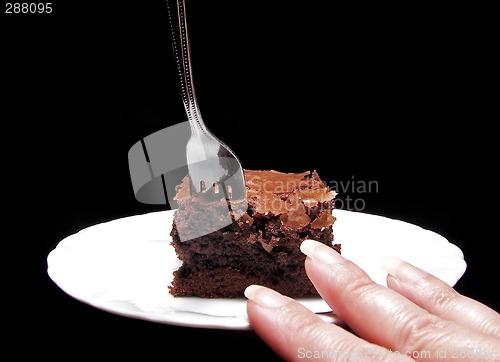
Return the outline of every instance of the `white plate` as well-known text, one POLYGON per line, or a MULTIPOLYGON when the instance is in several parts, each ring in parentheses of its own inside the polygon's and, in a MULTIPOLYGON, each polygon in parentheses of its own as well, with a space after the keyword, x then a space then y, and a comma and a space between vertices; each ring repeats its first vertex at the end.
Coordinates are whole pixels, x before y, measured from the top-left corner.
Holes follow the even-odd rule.
MULTIPOLYGON (((172 278, 172 273, 180 264, 170 243, 171 239, 169 234, 174 210, 169 210, 122 218, 88 227, 62 240, 47 257, 48 275, 61 289, 74 298, 100 309, 124 316, 168 324, 194 327, 236 329, 251 329, 246 314, 246 302, 244 298, 234 299, 173 298, 167 290, 172 278)), ((385 285, 386 274, 380 267, 382 260, 388 256, 396 257, 407 261, 433 274, 452 286, 458 281, 465 271, 466 267, 462 251, 439 234, 409 223, 376 215, 340 210, 333 210, 337 220, 334 226, 335 243, 342 243, 342 254, 360 266, 379 284, 385 285)), ((331 322, 337 321, 327 304, 319 297, 298 299, 307 307, 331 322)))

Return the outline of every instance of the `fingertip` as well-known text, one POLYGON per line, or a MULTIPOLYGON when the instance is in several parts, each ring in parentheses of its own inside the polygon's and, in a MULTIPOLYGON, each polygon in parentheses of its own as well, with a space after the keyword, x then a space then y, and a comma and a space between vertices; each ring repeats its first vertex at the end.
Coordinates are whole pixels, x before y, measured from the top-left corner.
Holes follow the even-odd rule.
POLYGON ((409 263, 394 257, 388 257, 383 260, 381 265, 382 269, 392 276, 404 282, 413 283, 417 282, 427 277, 429 274, 423 270, 409 263))
POLYGON ((259 285, 249 285, 244 292, 245 297, 263 307, 270 308, 277 308, 289 303, 291 299, 269 288, 259 285))
POLYGON ((314 240, 310 239, 306 239, 301 243, 300 248, 301 252, 310 258, 316 261, 326 264, 332 264, 341 263, 345 260, 338 252, 324 244, 314 240))
POLYGON ((307 256, 312 257, 316 248, 318 246, 319 242, 309 239, 305 239, 300 245, 300 251, 307 256))
POLYGON ((381 268, 389 274, 393 276, 395 276, 397 268, 402 262, 402 260, 392 257, 387 257, 382 261, 381 268))
POLYGON ((262 286, 254 284, 251 285, 250 285, 244 290, 244 294, 247 299, 254 300, 255 298, 255 296, 261 288, 263 288, 262 286))

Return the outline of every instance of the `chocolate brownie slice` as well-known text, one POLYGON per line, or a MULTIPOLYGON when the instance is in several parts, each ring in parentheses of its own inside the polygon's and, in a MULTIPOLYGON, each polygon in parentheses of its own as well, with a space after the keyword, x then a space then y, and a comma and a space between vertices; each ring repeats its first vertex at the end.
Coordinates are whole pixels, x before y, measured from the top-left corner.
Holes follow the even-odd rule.
POLYGON ((340 253, 340 244, 333 244, 332 226, 336 220, 332 214, 335 194, 322 181, 316 172, 284 173, 271 170, 244 170, 246 189, 246 202, 231 201, 230 213, 233 219, 227 226, 200 236, 191 232, 193 225, 217 224, 220 217, 227 217, 228 205, 222 193, 218 198, 211 198, 209 204, 202 194, 190 195, 188 175, 177 188, 176 200, 180 206, 174 213, 174 219, 171 233, 173 246, 182 264, 174 273, 174 278, 169 288, 173 296, 193 296, 207 298, 225 298, 242 297, 246 287, 251 284, 258 284, 270 287, 290 297, 317 295, 317 292, 305 273, 304 264, 305 257, 298 248, 304 239, 313 239, 330 246, 340 253))

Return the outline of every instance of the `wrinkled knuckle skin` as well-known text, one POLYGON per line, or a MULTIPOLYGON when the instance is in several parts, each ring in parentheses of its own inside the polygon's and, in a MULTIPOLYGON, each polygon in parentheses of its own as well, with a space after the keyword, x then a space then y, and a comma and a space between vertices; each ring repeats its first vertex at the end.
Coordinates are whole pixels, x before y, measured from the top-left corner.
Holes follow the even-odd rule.
POLYGON ((317 337, 315 335, 320 328, 320 326, 324 323, 317 315, 310 313, 305 314, 299 309, 292 305, 286 306, 280 310, 275 315, 275 320, 279 321, 279 330, 285 335, 290 342, 297 338, 308 340, 312 337, 317 337))
POLYGON ((378 286, 376 285, 370 280, 362 278, 363 279, 355 279, 348 285, 346 287, 344 291, 344 297, 347 300, 351 300, 360 302, 364 303, 365 302, 370 302, 371 298, 378 286))
POLYGON ((455 308, 456 304, 459 299, 458 293, 452 289, 446 291, 441 288, 436 287, 431 285, 424 280, 417 287, 417 289, 421 290, 423 294, 426 294, 430 304, 434 306, 436 310, 443 312, 451 311, 455 308))
POLYGON ((302 341, 308 341, 310 346, 316 346, 313 348, 325 357, 344 357, 352 355, 354 350, 355 351, 360 348, 356 339, 357 338, 350 338, 344 335, 341 332, 337 333, 333 330, 332 326, 322 322, 323 323, 312 323, 307 325, 303 325, 298 332, 302 341))
POLYGON ((400 342, 400 346, 404 346, 405 349, 413 351, 421 351, 428 350, 432 346, 437 347, 440 345, 445 345, 448 340, 453 339, 450 326, 448 322, 428 313, 427 315, 419 316, 407 319, 401 327, 400 342))

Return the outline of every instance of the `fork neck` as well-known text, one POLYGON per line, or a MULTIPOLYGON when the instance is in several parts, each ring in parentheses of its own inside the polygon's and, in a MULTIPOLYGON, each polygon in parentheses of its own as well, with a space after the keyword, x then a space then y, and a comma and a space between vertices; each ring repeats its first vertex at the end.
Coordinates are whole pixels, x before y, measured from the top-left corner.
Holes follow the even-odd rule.
POLYGON ((184 106, 187 117, 190 124, 191 132, 191 137, 200 137, 205 136, 211 139, 210 134, 204 123, 200 112, 197 103, 196 98, 193 92, 189 98, 184 98, 184 106))

